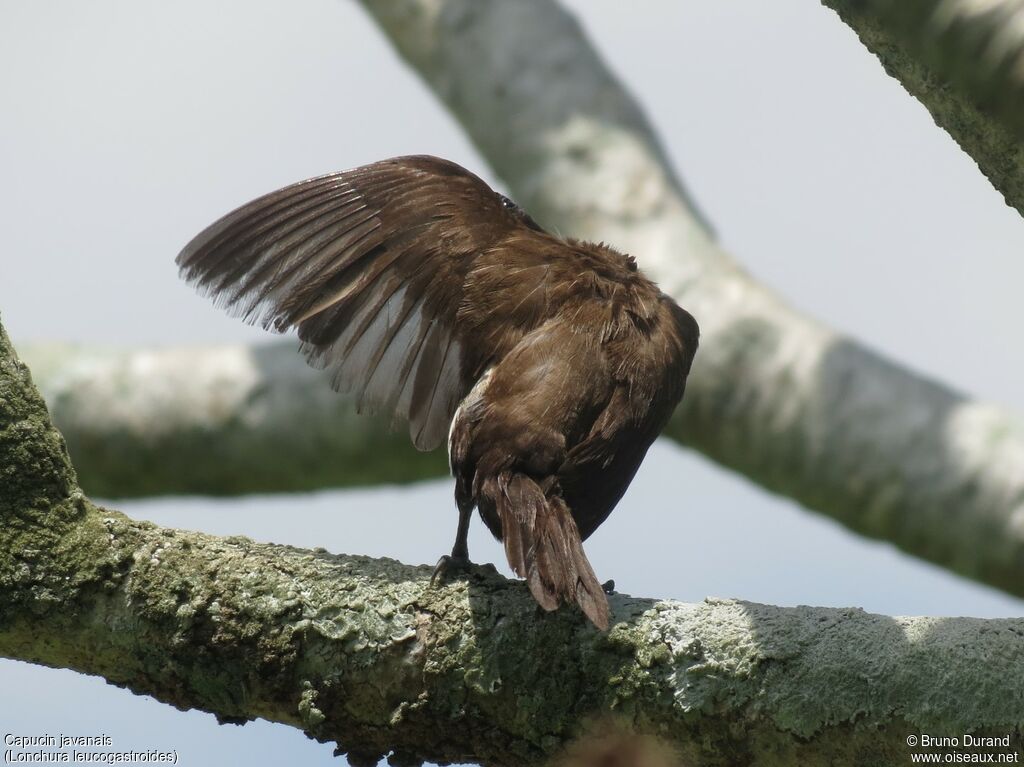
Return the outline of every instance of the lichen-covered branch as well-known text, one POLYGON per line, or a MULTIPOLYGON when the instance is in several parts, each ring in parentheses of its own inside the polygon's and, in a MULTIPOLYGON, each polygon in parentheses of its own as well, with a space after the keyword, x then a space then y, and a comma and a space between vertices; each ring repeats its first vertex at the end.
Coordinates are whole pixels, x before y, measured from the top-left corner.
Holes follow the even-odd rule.
POLYGON ((558 753, 576 734, 613 723, 657 735, 685 759, 705 765, 894 764, 906 762, 908 733, 1009 736, 1008 753, 1022 751, 1024 696, 1008 682, 1024 673, 1024 620, 889 618, 852 609, 780 608, 724 599, 692 605, 615 595, 611 599, 613 629, 599 633, 573 609, 542 614, 525 588, 484 567, 446 585, 431 586, 429 568, 160 528, 94 505, 77 488, 62 440, 50 423, 43 402, 0 327, 0 612, 0 655, 100 675, 110 682, 182 708, 201 708, 233 723, 260 717, 300 728, 314 738, 336 742, 357 766, 390 754, 392 763, 471 761, 489 765, 536 765, 558 753))
POLYGON ((886 70, 929 110, 934 120, 969 154, 1010 206, 1024 214, 1024 3, 1017 0, 824 0, 857 34, 864 45, 877 56, 886 70))

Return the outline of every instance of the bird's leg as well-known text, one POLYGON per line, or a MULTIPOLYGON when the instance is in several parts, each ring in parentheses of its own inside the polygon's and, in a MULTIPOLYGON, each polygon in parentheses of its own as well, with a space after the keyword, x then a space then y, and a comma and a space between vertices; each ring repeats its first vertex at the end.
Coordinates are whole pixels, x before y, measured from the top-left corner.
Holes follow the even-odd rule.
POLYGON ((469 562, 468 547, 468 533, 473 507, 472 502, 459 504, 459 519, 456 538, 450 558, 469 562))
POLYGON ((450 555, 445 555, 440 558, 436 566, 431 581, 434 583, 444 578, 453 571, 466 569, 470 562, 468 554, 468 531, 474 504, 470 503, 459 503, 459 519, 456 538, 450 555))

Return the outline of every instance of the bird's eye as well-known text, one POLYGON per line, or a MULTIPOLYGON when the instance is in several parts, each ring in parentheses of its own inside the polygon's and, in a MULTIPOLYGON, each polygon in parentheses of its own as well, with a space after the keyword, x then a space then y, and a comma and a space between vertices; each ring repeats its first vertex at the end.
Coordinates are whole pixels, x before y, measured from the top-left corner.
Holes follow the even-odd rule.
POLYGON ((501 197, 501 203, 504 208, 512 210, 517 207, 515 203, 509 198, 503 195, 501 197))

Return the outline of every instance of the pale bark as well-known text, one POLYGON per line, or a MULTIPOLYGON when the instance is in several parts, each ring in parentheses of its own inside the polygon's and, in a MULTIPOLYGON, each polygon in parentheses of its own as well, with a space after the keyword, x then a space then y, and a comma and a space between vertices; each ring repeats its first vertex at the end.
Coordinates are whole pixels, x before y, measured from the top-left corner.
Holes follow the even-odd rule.
POLYGON ((26 348, 23 353, 58 425, 66 438, 83 486, 92 496, 121 497, 179 493, 232 494, 297 491, 349 485, 410 481, 440 474, 448 469, 442 453, 423 454, 413 449, 405 429, 389 429, 387 421, 357 414, 352 403, 331 390, 325 375, 308 367, 298 354, 296 341, 258 347, 226 346, 140 350, 115 350, 52 344, 26 348))
MULTIPOLYGON (((365 3, 402 54, 452 110, 520 203, 545 224, 563 233, 610 242, 627 251, 702 324, 702 341, 683 405, 667 433, 765 486, 868 535, 888 539, 912 553, 1017 594, 1024 594, 1024 429, 1010 413, 972 400, 889 361, 799 313, 749 276, 716 244, 675 177, 639 107, 609 73, 573 20, 550 0, 408 0, 365 3)), ((327 391, 290 351, 278 348, 216 352, 139 352, 94 365, 91 351, 46 365, 42 381, 60 423, 86 473, 86 487, 109 494, 182 491, 237 492, 288 489, 371 479, 402 480, 443 470, 444 458, 417 464, 401 433, 389 438, 350 415, 350 407, 327 391), (384 448, 357 449, 372 433, 384 448)))
POLYGON ((656 734, 688 762, 710 765, 838 765, 907 763, 909 734, 1010 736, 1012 744, 996 751, 1021 753, 1024 697, 1010 684, 1024 673, 1024 620, 889 618, 852 609, 780 608, 729 600, 689 604, 612 595, 613 629, 601 634, 571 607, 543 615, 524 586, 483 567, 448 585, 430 586, 430 568, 161 528, 94 505, 80 492, 61 437, 50 424, 45 405, 0 329, 0 655, 92 674, 183 709, 200 708, 233 723, 260 717, 299 728, 315 739, 335 741, 357 766, 390 754, 391 763, 471 761, 494 766, 542 764, 589 724, 600 731, 614 721, 630 729, 656 734))
POLYGON ((883 67, 928 109, 934 119, 977 163, 984 174, 1010 205, 1024 214, 1024 3, 1019 0, 822 0, 823 4, 833 9, 857 34, 863 44, 878 57, 883 67))
POLYGON ((798 312, 750 277, 713 240, 669 165, 641 109, 606 68, 576 22, 552 0, 362 0, 397 50, 445 103, 516 198, 541 222, 566 234, 609 242, 636 256, 641 266, 700 321, 702 340, 683 405, 669 433, 731 468, 869 535, 887 538, 906 550, 1019 594, 1024 592, 1024 429, 1010 414, 975 402, 885 359, 798 312))

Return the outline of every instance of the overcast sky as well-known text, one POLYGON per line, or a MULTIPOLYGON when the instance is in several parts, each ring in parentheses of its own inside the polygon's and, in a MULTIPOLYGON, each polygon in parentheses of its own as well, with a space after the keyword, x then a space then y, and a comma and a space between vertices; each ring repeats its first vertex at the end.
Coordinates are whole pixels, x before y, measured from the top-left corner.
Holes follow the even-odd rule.
MULTIPOLYGON (((447 113, 400 62, 357 6, 346 0, 307 0, 303 3, 127 0, 0 0, 0 218, 5 238, 0 256, 0 314, 16 344, 50 339, 122 345, 264 340, 263 333, 222 315, 178 280, 173 257, 191 236, 230 208, 292 181, 402 153, 446 155, 498 184, 447 113)), ((644 105, 678 169, 727 246, 745 266, 800 307, 901 361, 966 391, 1024 412, 1024 347, 1021 343, 1024 226, 968 159, 832 14, 812 0, 716 0, 632 3, 574 0, 570 3, 618 76, 644 105)), ((854 605, 891 614, 1018 615, 1024 604, 846 532, 668 443, 654 449, 623 503, 586 545, 597 573, 628 593, 693 600, 717 594, 780 604, 854 605)), ((119 747, 178 748, 181 764, 337 764, 329 749, 282 725, 217 726, 210 715, 180 712, 73 673, 0 660, 0 730, 21 734, 107 732, 119 747)), ((430 563, 450 547, 456 518, 448 481, 413 487, 224 501, 180 499, 117 504, 129 513, 172 525, 430 563)), ((476 521, 470 545, 475 560, 503 562, 502 552, 476 521)))

